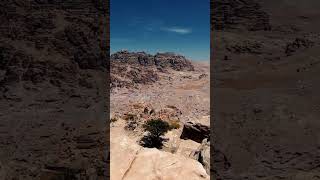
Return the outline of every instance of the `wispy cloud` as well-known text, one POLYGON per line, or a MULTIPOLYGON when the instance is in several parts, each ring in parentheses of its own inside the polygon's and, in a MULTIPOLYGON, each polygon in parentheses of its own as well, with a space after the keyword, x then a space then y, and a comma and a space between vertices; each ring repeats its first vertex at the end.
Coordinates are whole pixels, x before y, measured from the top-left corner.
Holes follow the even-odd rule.
POLYGON ((175 33, 184 35, 185 34, 189 34, 193 31, 189 28, 187 28, 176 26, 170 26, 166 25, 165 21, 164 21, 161 19, 154 19, 139 17, 134 17, 130 19, 128 24, 132 27, 135 26, 135 28, 142 28, 146 31, 148 32, 163 31, 175 33))
POLYGON ((188 28, 174 27, 165 27, 163 28, 162 29, 162 30, 170 32, 172 32, 180 34, 188 34, 192 32, 192 30, 188 28))

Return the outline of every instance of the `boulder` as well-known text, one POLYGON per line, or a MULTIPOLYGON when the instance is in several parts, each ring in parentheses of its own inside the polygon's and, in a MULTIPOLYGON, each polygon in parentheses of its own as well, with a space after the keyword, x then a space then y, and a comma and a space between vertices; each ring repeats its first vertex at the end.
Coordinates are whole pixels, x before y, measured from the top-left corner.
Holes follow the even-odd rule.
MULTIPOLYGON (((189 157, 189 159, 191 155, 195 153, 194 152, 198 149, 201 144, 198 143, 194 141, 190 140, 180 140, 180 142, 178 148, 176 152, 176 154, 182 155, 186 157, 189 157)), ((193 159, 195 159, 194 157, 193 159)))
POLYGON ((154 148, 144 148, 138 145, 134 140, 127 137, 123 132, 119 131, 118 133, 116 132, 111 133, 111 163, 110 165, 111 179, 116 180, 138 180, 142 179, 147 180, 159 179, 166 180, 183 180, 187 179, 198 180, 209 180, 209 177, 202 165, 200 163, 193 159, 178 155, 173 154, 168 152, 164 152, 154 148))
POLYGON ((186 124, 185 122, 182 133, 180 137, 182 139, 189 139, 199 143, 203 143, 202 142, 205 138, 209 138, 210 136, 210 128, 209 126, 198 123, 191 122, 187 122, 186 124))
POLYGON ((197 149, 197 150, 192 153, 191 153, 190 157, 195 159, 203 165, 207 173, 210 174, 210 140, 206 139, 204 139, 202 143, 197 149))

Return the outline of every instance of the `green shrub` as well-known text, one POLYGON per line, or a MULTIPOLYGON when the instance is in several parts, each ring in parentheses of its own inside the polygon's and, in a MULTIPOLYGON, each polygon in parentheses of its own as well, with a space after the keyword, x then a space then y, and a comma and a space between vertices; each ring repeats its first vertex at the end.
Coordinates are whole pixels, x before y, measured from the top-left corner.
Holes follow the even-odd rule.
POLYGON ((170 130, 170 126, 167 122, 160 119, 153 119, 148 121, 143 125, 143 127, 144 129, 149 132, 151 136, 159 137, 163 135, 169 130, 170 130))
POLYGON ((154 148, 154 147, 159 149, 162 147, 163 143, 162 143, 164 139, 161 136, 165 134, 169 129, 170 131, 170 127, 169 123, 160 119, 154 119, 147 121, 143 126, 144 130, 149 132, 149 134, 145 136, 141 139, 140 144, 145 147, 154 148))

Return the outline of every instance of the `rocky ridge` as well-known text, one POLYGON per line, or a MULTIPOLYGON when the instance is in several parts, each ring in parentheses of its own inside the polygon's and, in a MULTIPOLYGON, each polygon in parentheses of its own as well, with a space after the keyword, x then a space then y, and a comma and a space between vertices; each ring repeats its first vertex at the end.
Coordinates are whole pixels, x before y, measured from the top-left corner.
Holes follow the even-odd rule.
POLYGON ((158 53, 154 55, 151 55, 144 52, 129 52, 124 50, 116 53, 112 54, 110 58, 111 64, 111 88, 120 87, 132 87, 138 84, 149 84, 159 80, 158 72, 167 72, 168 69, 172 69, 178 71, 193 71, 194 69, 192 63, 183 56, 172 53, 158 53))
POLYGON ((147 67, 148 66, 154 66, 157 68, 171 68, 178 71, 182 71, 184 70, 191 71, 195 70, 190 60, 187 60, 184 56, 175 54, 176 53, 156 53, 155 55, 151 55, 144 52, 130 52, 125 50, 112 54, 110 58, 112 64, 113 63, 122 63, 134 65, 139 65, 147 67))

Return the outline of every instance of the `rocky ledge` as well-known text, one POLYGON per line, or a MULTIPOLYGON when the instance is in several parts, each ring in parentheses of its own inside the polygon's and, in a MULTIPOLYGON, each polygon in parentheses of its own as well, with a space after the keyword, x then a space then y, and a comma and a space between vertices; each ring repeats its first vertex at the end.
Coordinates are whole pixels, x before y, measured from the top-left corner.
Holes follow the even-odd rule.
POLYGON ((157 68, 172 68, 173 70, 182 71, 186 70, 188 71, 192 71, 194 70, 194 66, 192 65, 191 61, 186 59, 184 56, 173 53, 158 53, 154 55, 151 55, 144 52, 131 52, 124 50, 119 52, 118 52, 111 55, 111 63, 122 63, 134 65, 149 66, 153 66, 157 68))

